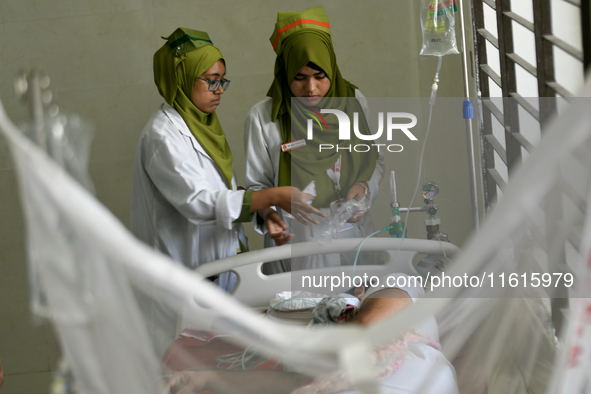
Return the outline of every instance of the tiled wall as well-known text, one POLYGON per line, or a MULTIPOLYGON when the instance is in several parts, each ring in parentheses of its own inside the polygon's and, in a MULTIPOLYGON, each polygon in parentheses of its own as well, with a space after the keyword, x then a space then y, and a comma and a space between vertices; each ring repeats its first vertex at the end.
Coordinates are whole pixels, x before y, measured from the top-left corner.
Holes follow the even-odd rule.
MULTIPOLYGON (((137 138, 151 113, 162 102, 153 83, 152 55, 163 42, 160 38, 181 26, 207 31, 227 59, 227 78, 232 80, 231 88, 224 96, 218 112, 237 163, 243 163, 242 134, 244 118, 249 108, 264 97, 272 79, 274 56, 269 40, 278 10, 299 10, 322 4, 331 19, 334 44, 342 74, 357 85, 367 97, 427 96, 436 65, 435 59, 419 59, 420 36, 417 2, 334 0, 327 1, 227 0, 209 1, 191 0, 0 0, 0 98, 10 117, 16 122, 27 118, 26 109, 15 97, 12 86, 13 77, 21 67, 37 67, 51 77, 51 86, 60 105, 84 116, 96 125, 90 168, 98 198, 128 225, 132 166, 137 138)), ((46 392, 57 353, 49 325, 34 325, 28 310, 28 290, 24 244, 24 231, 14 174, 5 142, 0 139, 0 353, 6 377, 2 394, 46 392)), ((445 168, 449 178, 437 179, 444 190, 448 181, 448 199, 456 204, 446 212, 452 219, 446 229, 456 243, 461 244, 470 231, 467 178, 456 174, 466 172, 464 132, 460 130, 456 136, 433 136, 435 147, 439 138, 454 151, 445 153, 457 158, 456 168, 445 168)), ((462 96, 460 59, 457 55, 444 61, 440 96, 462 96)), ((411 193, 417 174, 409 171, 399 177, 399 186, 411 193)), ((260 248, 261 240, 250 229, 251 247, 260 248)), ((417 218, 417 234, 423 237, 422 218, 417 218)), ((244 178, 239 165, 237 173, 241 184, 244 178)), ((430 167, 441 167, 436 160, 430 167)))

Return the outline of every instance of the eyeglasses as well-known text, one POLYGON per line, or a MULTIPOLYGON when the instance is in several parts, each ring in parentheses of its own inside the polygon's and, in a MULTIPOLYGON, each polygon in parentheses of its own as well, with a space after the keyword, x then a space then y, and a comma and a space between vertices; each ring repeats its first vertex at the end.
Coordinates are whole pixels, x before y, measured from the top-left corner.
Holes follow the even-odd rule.
POLYGON ((226 79, 218 80, 209 80, 201 78, 198 77, 197 79, 204 81, 208 83, 208 90, 211 91, 217 91, 221 85, 222 88, 225 92, 228 88, 231 81, 226 79))

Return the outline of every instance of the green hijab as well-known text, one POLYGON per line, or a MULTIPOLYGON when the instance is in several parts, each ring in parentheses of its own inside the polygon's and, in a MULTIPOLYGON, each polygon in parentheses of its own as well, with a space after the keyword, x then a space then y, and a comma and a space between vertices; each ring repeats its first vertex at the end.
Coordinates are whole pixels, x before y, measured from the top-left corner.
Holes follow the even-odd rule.
POLYGON ((195 81, 219 60, 224 60, 220 51, 212 43, 207 33, 179 27, 171 36, 164 38, 168 41, 154 54, 154 78, 160 94, 168 104, 177 110, 194 136, 220 170, 226 181, 228 188, 232 188, 233 171, 232 166, 232 154, 225 135, 216 113, 205 113, 198 109, 191 100, 193 88, 195 81))
POLYGON ((292 185, 302 189, 314 180, 317 194, 313 204, 317 207, 327 207, 332 201, 345 196, 350 187, 361 181, 368 181, 373 173, 378 155, 374 148, 368 152, 359 153, 341 149, 337 153, 336 146, 347 147, 365 142, 361 140, 352 133, 350 141, 338 141, 338 122, 335 115, 325 115, 328 130, 314 123, 314 139, 307 140, 307 119, 311 118, 310 114, 322 108, 338 109, 350 115, 351 122, 355 111, 359 114, 359 128, 361 133, 370 134, 364 112, 358 101, 354 99, 345 100, 336 98, 354 98, 356 87, 343 78, 338 67, 331 39, 328 19, 321 6, 298 13, 289 12, 279 13, 275 31, 270 40, 277 54, 275 66, 275 78, 267 94, 272 98, 272 121, 279 120, 283 143, 306 139, 306 146, 290 151, 280 153, 279 174, 278 186, 292 185), (291 105, 292 94, 290 86, 296 75, 310 61, 323 70, 331 82, 331 86, 324 99, 314 108, 306 108, 302 105, 291 105), (340 180, 341 194, 337 194, 334 183, 326 173, 328 169, 333 168, 341 157, 341 176, 340 180), (335 149, 319 151, 319 144, 334 144, 335 149))

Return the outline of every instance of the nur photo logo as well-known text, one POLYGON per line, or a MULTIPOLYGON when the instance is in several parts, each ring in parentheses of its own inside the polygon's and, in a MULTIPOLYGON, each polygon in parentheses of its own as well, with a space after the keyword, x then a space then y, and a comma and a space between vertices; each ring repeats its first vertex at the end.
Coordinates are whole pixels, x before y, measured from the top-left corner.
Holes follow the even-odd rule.
MULTIPOLYGON (((364 134, 359 131, 359 112, 353 112, 353 123, 345 112, 335 109, 320 109, 318 112, 307 107, 304 113, 310 117, 307 120, 307 140, 313 140, 314 136, 314 124, 317 124, 321 132, 325 130, 330 131, 327 122, 322 114, 332 114, 336 116, 338 121, 338 135, 339 141, 344 141, 351 140, 351 123, 353 124, 353 132, 359 140, 368 141, 376 141, 381 138, 385 129, 387 141, 392 141, 393 137, 395 131, 400 131, 413 142, 418 140, 410 130, 417 124, 417 117, 411 113, 403 112, 387 112, 384 116, 384 112, 378 112, 378 128, 376 132, 372 134, 364 134)), ((398 144, 372 143, 370 144, 339 145, 329 144, 319 144, 318 148, 320 153, 324 150, 333 150, 340 151, 345 150, 359 152, 366 152, 370 151, 372 146, 377 148, 378 153, 383 146, 388 152, 402 152, 403 146, 398 144)))

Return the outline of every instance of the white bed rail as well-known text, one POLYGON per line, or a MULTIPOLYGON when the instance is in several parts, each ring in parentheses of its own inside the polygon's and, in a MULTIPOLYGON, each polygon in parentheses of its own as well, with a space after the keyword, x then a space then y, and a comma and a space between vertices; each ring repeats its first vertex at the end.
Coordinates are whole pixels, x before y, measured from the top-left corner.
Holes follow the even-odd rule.
MULTIPOLYGON (((304 277, 312 275, 316 277, 335 275, 352 275, 353 266, 344 266, 302 270, 271 275, 262 274, 261 267, 263 263, 318 254, 356 252, 364 238, 352 238, 321 241, 304 242, 259 250, 241 254, 201 265, 194 270, 206 277, 232 270, 238 277, 238 283, 232 294, 243 303, 254 308, 267 308, 270 300, 276 293, 292 289, 298 289, 304 277)), ((379 265, 365 265, 359 262, 355 269, 355 277, 364 275, 381 277, 393 273, 405 273, 409 275, 418 275, 413 264, 413 257, 417 254, 425 254, 446 255, 452 257, 461 250, 451 243, 418 239, 384 238, 368 238, 361 248, 361 252, 384 252, 384 263, 379 265)), ((339 286, 333 291, 346 291, 348 286, 339 286)))

